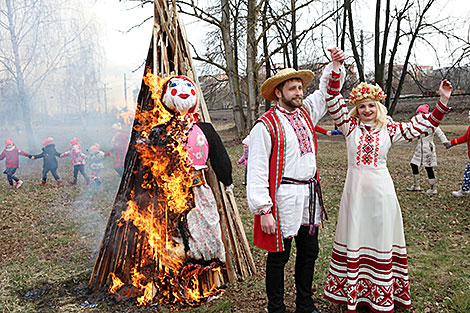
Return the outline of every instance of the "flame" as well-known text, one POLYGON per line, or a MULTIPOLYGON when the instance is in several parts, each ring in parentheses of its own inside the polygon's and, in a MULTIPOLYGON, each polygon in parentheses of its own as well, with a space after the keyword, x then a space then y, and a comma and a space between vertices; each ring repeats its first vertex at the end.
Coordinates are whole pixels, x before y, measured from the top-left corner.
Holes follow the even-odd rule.
POLYGON ((141 306, 148 305, 146 304, 152 303, 153 297, 153 283, 149 282, 144 288, 144 295, 140 297, 137 298, 138 304, 141 306))
POLYGON ((136 288, 137 301, 139 306, 157 303, 172 305, 180 304, 192 306, 199 305, 209 297, 220 293, 221 291, 211 278, 221 275, 221 263, 215 263, 205 266, 188 262, 182 233, 179 226, 185 221, 185 215, 192 209, 193 201, 191 190, 192 178, 188 157, 184 144, 186 137, 184 130, 187 124, 183 116, 171 114, 160 101, 164 84, 172 77, 163 78, 147 73, 143 80, 152 92, 153 106, 149 108, 137 107, 134 128, 140 134, 140 138, 135 145, 141 166, 137 175, 143 182, 138 186, 134 186, 130 193, 130 199, 127 203, 127 208, 121 215, 118 226, 123 227, 130 223, 137 228, 140 240, 136 251, 140 251, 139 261, 132 265, 130 276, 118 278, 112 273, 113 284, 109 292, 117 292, 126 283, 136 288))
POLYGON ((124 125, 131 125, 134 119, 134 115, 136 111, 137 104, 136 102, 132 102, 124 105, 123 107, 119 108, 118 105, 110 105, 113 106, 116 110, 116 116, 117 120, 122 119, 124 125))
POLYGON ((108 292, 113 293, 114 293, 124 285, 124 284, 114 273, 110 273, 110 276, 112 280, 112 285, 108 290, 108 292))

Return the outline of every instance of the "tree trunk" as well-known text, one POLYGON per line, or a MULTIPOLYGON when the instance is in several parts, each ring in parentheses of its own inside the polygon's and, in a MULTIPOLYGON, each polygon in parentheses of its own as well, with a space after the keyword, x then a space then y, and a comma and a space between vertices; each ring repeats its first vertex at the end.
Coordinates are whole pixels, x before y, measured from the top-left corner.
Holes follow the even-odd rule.
POLYGON ((353 23, 352 14, 351 1, 349 0, 344 0, 344 9, 347 10, 349 26, 349 30, 351 46, 353 53, 354 59, 356 63, 358 71, 360 81, 365 81, 365 78, 363 64, 361 63, 354 34, 354 27, 353 23))
POLYGON ((234 54, 232 46, 230 27, 230 5, 228 0, 222 0, 221 3, 222 14, 221 27, 222 37, 227 65, 227 74, 230 88, 232 92, 232 108, 238 136, 241 138, 246 131, 246 118, 243 111, 241 94, 240 89, 240 85, 237 65, 234 61, 234 54))
POLYGON ((375 82, 383 88, 385 87, 384 83, 385 69, 385 61, 387 52, 388 40, 390 29, 389 20, 390 22, 390 0, 387 0, 386 4, 384 29, 382 39, 382 45, 380 48, 380 39, 381 35, 380 26, 380 14, 381 10, 380 5, 381 0, 377 0, 376 13, 375 36, 375 51, 374 55, 375 63, 375 82))
MULTIPOLYGON (((400 13, 397 18, 397 23, 395 40, 393 46, 392 50, 390 54, 388 69, 386 85, 385 86, 385 92, 388 96, 385 100, 384 106, 385 105, 387 109, 389 109, 391 101, 391 96, 393 84, 394 59, 398 49, 399 41, 400 36, 399 35, 401 24, 403 14, 401 13, 400 13)), ((394 113, 389 111, 390 115, 394 113)))
POLYGON ((348 11, 344 5, 343 10, 343 14, 342 29, 342 33, 341 38, 340 47, 344 52, 345 46, 346 28, 347 24, 347 17, 348 11))
POLYGON ((8 27, 10 32, 10 39, 12 46, 15 68, 16 83, 18 96, 18 103, 22 110, 23 116, 23 121, 25 129, 26 134, 28 139, 28 147, 30 151, 36 150, 36 145, 33 131, 31 123, 31 117, 29 105, 29 100, 25 86, 24 78, 23 73, 21 67, 21 60, 19 50, 18 39, 15 32, 15 26, 13 20, 13 15, 14 13, 11 6, 11 0, 6 0, 5 2, 7 7, 8 23, 9 23, 8 27))
MULTIPOLYGON (((272 76, 271 75, 271 65, 269 55, 268 45, 267 32, 267 15, 268 1, 265 1, 263 9, 262 23, 263 33, 263 52, 265 60, 265 73, 266 71, 265 79, 267 79, 272 76)), ((269 100, 265 100, 265 111, 267 111, 270 109, 271 101, 269 100)))
POLYGON ((391 116, 393 114, 397 104, 407 73, 407 68, 414 44, 415 41, 422 27, 424 18, 427 12, 433 4, 434 4, 435 0, 429 0, 424 7, 423 11, 420 13, 417 25, 413 33, 410 41, 405 59, 403 66, 403 70, 400 76, 396 92, 395 93, 393 101, 388 109, 391 116))
POLYGON ((296 29, 296 13, 295 0, 291 0, 291 10, 292 14, 291 14, 292 40, 291 47, 292 45, 293 64, 293 68, 297 70, 298 70, 298 58, 297 54, 298 54, 297 50, 296 29))
POLYGON ((380 26, 381 4, 381 0, 376 0, 375 24, 375 28, 374 37, 375 40, 374 45, 374 57, 375 79, 375 83, 379 84, 381 87, 383 84, 383 68, 380 67, 380 53, 379 55, 380 47, 380 26))
POLYGON ((258 114, 258 106, 257 95, 258 91, 257 74, 257 42, 256 35, 258 10, 256 0, 248 0, 247 30, 247 44, 246 48, 247 58, 247 70, 246 68, 247 76, 247 105, 248 117, 247 122, 248 130, 253 126, 258 114))

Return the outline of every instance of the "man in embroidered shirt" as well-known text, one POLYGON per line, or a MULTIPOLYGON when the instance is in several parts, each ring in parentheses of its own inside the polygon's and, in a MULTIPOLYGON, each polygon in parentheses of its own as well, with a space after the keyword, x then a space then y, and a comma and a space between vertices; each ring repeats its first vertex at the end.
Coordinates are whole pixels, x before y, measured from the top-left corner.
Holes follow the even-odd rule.
MULTIPOLYGON (((325 217, 316 165, 316 137, 314 129, 315 125, 325 114, 327 109, 324 97, 332 67, 331 63, 326 68, 320 82, 320 88, 303 101, 303 91, 313 80, 313 72, 305 70, 284 69, 264 82, 261 88, 261 95, 268 100, 277 100, 277 105, 263 115, 254 126, 250 134, 250 140, 247 185, 247 196, 250 209, 255 215, 254 243, 258 247, 268 251, 266 266, 266 289, 268 300, 268 313, 285 312, 284 295, 284 268, 289 258, 292 238, 296 240, 297 252, 295 269, 296 301, 296 313, 311 313, 318 312, 312 298, 312 285, 314 266, 318 253, 318 226, 325 217)), ((344 61, 344 53, 336 48, 331 50, 333 60, 344 61)), ((341 77, 344 81, 344 69, 341 77)))

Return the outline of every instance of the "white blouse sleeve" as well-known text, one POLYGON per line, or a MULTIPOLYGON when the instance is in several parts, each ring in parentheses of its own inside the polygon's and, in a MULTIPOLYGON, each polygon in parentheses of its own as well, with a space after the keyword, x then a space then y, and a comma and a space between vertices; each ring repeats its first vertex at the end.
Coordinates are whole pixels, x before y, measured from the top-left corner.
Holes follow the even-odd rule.
POLYGON ((437 127, 435 131, 435 133, 442 143, 448 142, 449 141, 442 130, 441 131, 440 127, 437 127))
POLYGON ((392 120, 387 123, 387 129, 391 138, 393 143, 403 141, 411 141, 414 139, 418 139, 424 135, 434 132, 435 128, 427 119, 423 118, 423 114, 418 114, 420 115, 415 116, 408 122, 396 122, 392 120))
POLYGON ((439 101, 436 106, 434 110, 429 114, 418 114, 413 117, 410 122, 404 123, 395 122, 391 120, 387 123, 387 127, 388 131, 393 143, 405 140, 410 141, 416 138, 418 138, 424 133, 429 133, 434 132, 438 127, 444 115, 451 109, 439 101))
POLYGON ((328 100, 327 103, 328 110, 337 127, 344 135, 346 137, 348 136, 357 124, 357 119, 351 118, 347 107, 343 98, 341 94, 340 94, 328 100))
MULTIPOLYGON (((329 79, 333 70, 333 63, 329 63, 325 68, 320 79, 319 90, 317 90, 306 98, 303 102, 309 113, 313 123, 316 124, 323 118, 327 111, 327 107, 325 98, 327 94, 327 90, 329 79)), ((345 76, 345 70, 343 64, 340 68, 340 84, 342 87, 344 82, 345 76)))

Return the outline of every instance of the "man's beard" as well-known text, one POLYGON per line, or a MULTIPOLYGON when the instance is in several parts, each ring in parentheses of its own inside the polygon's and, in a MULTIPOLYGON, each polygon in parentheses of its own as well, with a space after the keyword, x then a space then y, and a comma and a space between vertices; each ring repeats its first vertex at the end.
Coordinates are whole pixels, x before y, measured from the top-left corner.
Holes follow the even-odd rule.
POLYGON ((282 93, 281 99, 282 103, 286 106, 293 109, 299 108, 302 104, 302 97, 297 97, 297 96, 290 99, 286 99, 282 93), (300 99, 300 102, 294 102, 294 100, 298 100, 296 99, 300 99))

